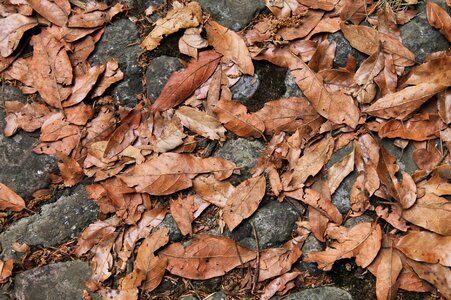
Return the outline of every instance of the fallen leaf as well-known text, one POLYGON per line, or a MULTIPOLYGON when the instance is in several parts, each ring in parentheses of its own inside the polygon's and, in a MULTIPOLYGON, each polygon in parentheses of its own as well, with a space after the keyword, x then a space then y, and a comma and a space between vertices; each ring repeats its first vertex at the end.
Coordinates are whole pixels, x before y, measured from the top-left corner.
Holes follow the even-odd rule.
POLYGON ((100 78, 92 91, 91 95, 89 96, 92 98, 101 96, 106 90, 109 87, 113 84, 123 79, 124 77, 124 73, 119 69, 119 65, 117 61, 114 59, 112 59, 108 61, 107 60, 105 68, 105 72, 101 78, 100 78))
POLYGON ((440 164, 443 158, 442 154, 437 148, 434 141, 431 141, 427 143, 425 148, 421 148, 415 149, 412 153, 412 158, 415 163, 419 169, 424 170, 431 171, 440 164))
POLYGON ((158 19, 155 23, 155 27, 143 41, 141 45, 142 48, 146 48, 146 50, 150 51, 156 48, 160 43, 163 37, 176 32, 181 29, 186 28, 190 28, 197 27, 202 21, 202 9, 198 2, 190 2, 186 6, 176 7, 169 11, 166 17, 158 19))
POLYGON ((119 224, 119 219, 112 217, 104 221, 97 221, 91 224, 86 228, 78 239, 76 249, 75 247, 74 253, 76 256, 80 256, 86 253, 90 250, 97 244, 103 240, 108 239, 116 230, 117 225, 119 224))
POLYGON ((340 30, 340 24, 341 22, 339 18, 323 18, 315 27, 304 39, 308 40, 314 35, 318 33, 334 33, 340 30))
POLYGON ((427 231, 409 231, 406 236, 401 237, 399 241, 395 246, 408 257, 416 261, 431 263, 439 263, 444 266, 451 267, 451 236, 443 236, 427 231))
POLYGON ((49 0, 27 0, 27 3, 36 11, 42 16, 51 22, 58 26, 63 27, 67 23, 68 17, 71 11, 70 3, 66 0, 53 1, 49 0))
POLYGON ((408 259, 407 262, 413 269, 418 276, 422 279, 428 282, 437 287, 438 291, 447 299, 451 298, 451 270, 447 267, 445 267, 439 264, 430 264, 417 262, 413 260, 408 259))
POLYGON ((260 118, 254 114, 247 114, 247 107, 243 105, 238 101, 226 100, 219 100, 219 102, 214 106, 213 111, 216 115, 219 121, 224 124, 225 128, 231 131, 237 135, 243 137, 253 137, 257 138, 262 137, 265 126, 262 120, 258 119, 260 118))
POLYGON ((317 48, 311 59, 308 64, 308 66, 312 71, 317 73, 323 70, 330 69, 332 68, 335 55, 336 47, 336 41, 329 42, 327 39, 319 43, 317 48))
POLYGON ((19 128, 27 132, 32 132, 40 128, 51 113, 51 112, 46 105, 37 102, 33 102, 25 104, 18 101, 5 101, 5 111, 7 115, 5 119, 6 125, 3 132, 6 137, 12 136, 16 133, 19 128))
POLYGON ((327 247, 325 251, 313 251, 307 254, 303 261, 312 262, 317 262, 320 269, 327 271, 331 269, 334 262, 339 259, 356 257, 356 264, 364 268, 367 267, 375 258, 380 249, 382 236, 382 231, 379 225, 374 225, 367 222, 358 224, 351 228, 334 226, 327 229, 326 234, 329 238, 335 240, 327 247))
POLYGON ((297 278, 301 273, 302 272, 295 271, 293 272, 286 273, 273 280, 264 287, 263 293, 260 297, 261 300, 268 300, 272 298, 276 293, 285 290, 286 285, 290 282, 297 278))
POLYGON ((354 150, 351 153, 344 157, 333 165, 327 170, 327 181, 330 192, 332 195, 337 189, 341 183, 354 169, 354 150))
POLYGON ((137 129, 141 121, 141 112, 135 108, 125 115, 121 121, 119 126, 114 130, 108 138, 108 142, 102 157, 109 159, 119 154, 132 144, 136 137, 133 131, 137 129))
POLYGON ((115 15, 124 10, 124 4, 118 3, 112 7, 105 11, 97 11, 89 12, 89 11, 78 14, 73 14, 69 17, 67 25, 68 27, 89 28, 97 28, 104 25, 112 20, 115 15))
POLYGON ((81 102, 77 105, 69 107, 64 110, 66 117, 66 118, 69 123, 81 126, 86 125, 91 118, 93 117, 94 113, 95 112, 93 107, 82 102, 81 102))
POLYGON ((437 4, 430 1, 428 1, 426 5, 426 11, 427 19, 430 25, 435 28, 439 30, 446 37, 448 41, 451 41, 451 18, 447 12, 443 8, 437 4))
POLYGON ((178 227, 183 235, 193 235, 192 222, 208 207, 209 203, 204 201, 200 196, 196 195, 189 195, 185 197, 180 197, 170 203, 170 208, 171 214, 176 222, 178 227))
POLYGON ((130 187, 136 186, 137 192, 146 192, 152 195, 168 195, 192 186, 192 179, 199 174, 204 173, 213 173, 216 179, 221 180, 228 178, 232 173, 235 168, 234 164, 221 158, 211 157, 203 159, 189 154, 165 153, 140 165, 137 165, 125 173, 118 177, 130 187))
POLYGON ((0 35, 2 39, 0 43, 0 53, 3 57, 7 57, 11 55, 17 47, 24 33, 28 30, 38 25, 37 20, 34 18, 27 17, 20 14, 12 14, 4 18, 0 18, 0 35))
POLYGON ((52 35, 49 30, 42 30, 40 34, 35 35, 31 38, 30 43, 33 47, 33 55, 29 67, 33 76, 34 86, 39 92, 44 101, 48 104, 57 108, 61 108, 61 103, 69 97, 71 90, 66 86, 71 84, 73 79, 72 68, 70 61, 63 44, 52 35))
POLYGON ((193 59, 186 67, 186 68, 179 72, 174 72, 168 80, 152 107, 153 111, 163 111, 171 108, 183 102, 187 98, 192 95, 194 91, 202 85, 214 72, 220 61, 221 55, 214 51, 204 51, 199 53, 199 58, 196 60, 193 59))
POLYGON ((221 236, 217 236, 205 234, 200 234, 193 239, 190 245, 185 247, 180 243, 174 243, 159 252, 159 256, 163 258, 167 258, 168 262, 167 270, 173 274, 185 278, 197 280, 202 280, 224 275, 227 272, 242 264, 255 259, 256 253, 253 251, 238 245, 231 239, 221 236))
POLYGON ((218 52, 222 54, 226 58, 236 63, 239 69, 245 74, 254 75, 254 68, 249 51, 242 37, 233 31, 221 25, 213 20, 209 19, 204 25, 207 35, 208 43, 218 52))
POLYGON ((9 277, 11 277, 14 263, 13 259, 10 259, 6 261, 0 260, 0 283, 4 283, 8 281, 9 277))
POLYGON ((181 123, 179 118, 172 113, 170 114, 166 111, 162 113, 155 112, 153 119, 153 138, 152 142, 154 146, 153 151, 160 153, 164 153, 174 149, 183 144, 183 139, 187 136, 183 131, 183 126, 181 123))
POLYGON ((403 213, 400 207, 396 205, 392 205, 391 207, 391 211, 390 212, 389 208, 384 208, 381 206, 377 206, 375 209, 376 215, 384 220, 395 228, 401 231, 406 232, 409 228, 406 223, 404 219, 401 216, 403 213))
POLYGON ((24 200, 12 190, 2 183, 0 181, 0 210, 6 210, 19 211, 23 210, 26 206, 26 204, 24 200))
POLYGON ((409 209, 402 212, 402 217, 406 220, 414 224, 442 235, 451 235, 451 202, 445 198, 439 197, 433 194, 428 194, 423 197, 416 200, 416 204, 409 209))
POLYGON ((324 15, 324 11, 316 10, 309 10, 301 19, 301 24, 296 24, 291 26, 287 26, 283 27, 277 31, 277 35, 280 35, 281 38, 286 41, 290 41, 306 37, 319 23, 324 15))
POLYGON ((364 61, 362 63, 358 69, 355 74, 354 79, 357 84, 361 86, 359 91, 355 93, 357 100, 361 103, 371 103, 376 95, 376 89, 374 79, 384 68, 385 62, 383 53, 380 48, 372 54, 364 61))
POLYGON ((196 133, 212 140, 218 140, 223 141, 226 139, 225 134, 225 128, 221 124, 216 118, 212 117, 205 112, 187 106, 183 106, 176 109, 176 114, 180 120, 183 125, 187 128, 196 133))
MULTIPOLYGON (((10 67, 5 70, 2 74, 4 74, 6 79, 14 79, 19 81, 24 85, 18 86, 24 94, 31 94, 36 93, 37 90, 34 86, 34 82, 33 75, 30 70, 32 70, 30 66, 32 62, 33 58, 32 56, 25 58, 19 58, 14 61, 10 67)), ((14 58, 14 57, 11 56, 7 59, 14 58)))
POLYGON ((261 282, 267 279, 278 276, 282 275, 290 270, 293 264, 298 260, 302 253, 299 247, 294 242, 290 240, 284 244, 282 248, 270 248, 265 250, 261 252, 260 257, 259 273, 259 277, 258 281, 261 282))
POLYGON ((196 28, 188 28, 184 31, 184 35, 179 39, 179 49, 181 53, 185 54, 197 59, 198 55, 198 49, 200 49, 208 47, 208 41, 204 39, 201 35, 202 30, 201 26, 196 28))
POLYGON ((425 113, 421 114, 418 114, 406 121, 394 120, 390 120, 384 123, 379 130, 379 136, 382 138, 386 137, 391 138, 399 138, 417 141, 423 141, 437 138, 439 137, 439 133, 443 126, 444 126, 441 119, 438 114, 432 114, 425 113))
POLYGON ((73 186, 79 183, 83 180, 84 174, 82 169, 80 165, 72 158, 60 152, 56 152, 56 156, 60 162, 58 163, 58 167, 61 175, 63 179, 64 186, 69 187, 73 186))
POLYGON ((107 288, 103 289, 102 288, 99 292, 103 299, 127 300, 138 300, 138 290, 137 288, 125 290, 118 290, 107 288))
POLYGON ((266 192, 266 181, 264 176, 251 178, 246 180, 236 187, 225 204, 224 211, 224 220, 231 232, 245 219, 251 216, 257 209, 266 192))
POLYGON ((196 177, 193 181, 193 189, 202 199, 215 205, 221 208, 225 207, 227 201, 230 197, 235 189, 235 187, 228 181, 220 181, 216 179, 213 175, 204 175, 196 177))
POLYGON ((382 248, 379 255, 380 262, 376 272, 376 295, 378 299, 394 299, 396 298, 399 282, 398 284, 397 279, 402 269, 402 264, 401 259, 397 251, 392 247, 386 249, 382 248))
POLYGON ((373 0, 345 0, 342 8, 340 12, 340 18, 344 21, 350 21, 356 25, 360 24, 369 14, 371 10, 370 8, 373 3, 373 0))
POLYGON ((425 62, 424 63, 413 68, 409 74, 406 81, 400 87, 405 87, 409 85, 418 85, 422 83, 431 83, 440 84, 446 86, 451 85, 451 57, 448 55, 443 55, 425 62))

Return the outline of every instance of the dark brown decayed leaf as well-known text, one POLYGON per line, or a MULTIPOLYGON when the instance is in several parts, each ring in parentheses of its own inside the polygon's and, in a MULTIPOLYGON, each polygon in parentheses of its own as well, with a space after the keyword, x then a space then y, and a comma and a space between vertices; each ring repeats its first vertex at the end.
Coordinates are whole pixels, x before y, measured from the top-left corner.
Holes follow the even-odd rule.
POLYGON ((256 253, 253 251, 238 245, 232 240, 222 236, 217 236, 204 234, 200 234, 193 239, 190 245, 185 247, 180 243, 174 243, 162 250, 159 254, 160 257, 167 258, 168 262, 167 270, 174 274, 185 278, 197 280, 202 280, 224 275, 225 273, 242 264, 252 260, 256 257, 256 253))
POLYGON ((202 84, 213 74, 220 61, 221 55, 214 51, 204 51, 199 53, 199 58, 190 62, 185 69, 179 72, 174 72, 169 79, 158 97, 152 107, 153 110, 158 111, 163 111, 171 108, 183 102, 187 98, 202 84))
POLYGON ((58 1, 44 0, 27 0, 28 4, 42 16, 51 22, 61 27, 65 25, 68 19, 68 15, 70 14, 70 5, 69 1, 65 0, 58 1))
POLYGON ((29 66, 30 70, 33 75, 34 86, 39 92, 44 101, 50 105, 61 109, 61 102, 67 99, 71 92, 66 86, 72 83, 73 76, 71 63, 62 43, 55 38, 48 30, 43 30, 41 33, 32 37, 30 43, 33 47, 33 54, 31 62, 29 66))
POLYGON ((437 4, 432 2, 433 1, 428 1, 426 7, 426 13, 429 24, 433 27, 440 30, 441 33, 446 37, 448 41, 451 41, 451 18, 447 12, 441 7, 437 4))
POLYGON ((136 166, 118 177, 129 186, 136 186, 137 192, 146 192, 152 195, 167 195, 192 186, 192 179, 199 174, 204 173, 213 173, 216 179, 222 180, 228 178, 232 173, 236 165, 221 158, 211 157, 203 159, 187 154, 165 153, 144 163, 136 166))
POLYGON ((410 231, 407 235, 403 236, 395 246, 408 257, 416 261, 431 263, 438 263, 444 266, 451 267, 451 236, 443 236, 427 231, 410 231))
POLYGON ((4 57, 8 57, 17 47, 25 31, 26 31, 34 27, 38 24, 36 19, 24 16, 20 14, 12 14, 4 18, 0 18, 0 36, 3 38, 0 42, 0 54, 4 57))
POLYGON ((231 60, 236 63, 239 69, 245 74, 254 75, 254 68, 249 51, 242 37, 233 31, 212 20, 208 20, 204 25, 207 35, 208 43, 213 46, 216 51, 222 54, 226 58, 231 60))
POLYGON ((266 181, 264 176, 259 176, 247 180, 238 185, 232 193, 226 203, 224 209, 224 220, 231 231, 239 225, 243 219, 250 217, 258 207, 265 194, 266 188, 266 181))
POLYGON ((0 182, 0 210, 5 210, 20 211, 26 207, 25 201, 18 195, 4 184, 0 182))
POLYGON ((259 117, 253 114, 247 114, 247 107, 243 105, 237 101, 225 100, 221 100, 214 106, 213 111, 216 115, 219 121, 224 124, 225 128, 226 128, 239 136, 246 137, 253 137, 257 138, 261 137, 265 128, 263 121, 259 119, 259 117))

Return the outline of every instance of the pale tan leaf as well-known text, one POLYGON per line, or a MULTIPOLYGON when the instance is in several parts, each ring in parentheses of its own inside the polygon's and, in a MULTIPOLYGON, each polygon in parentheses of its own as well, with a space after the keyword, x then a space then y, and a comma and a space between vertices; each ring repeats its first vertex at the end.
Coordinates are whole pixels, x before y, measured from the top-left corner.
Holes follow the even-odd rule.
POLYGON ((18 195, 4 184, 0 182, 0 210, 6 210, 19 211, 23 210, 26 206, 26 204, 24 200, 18 195))
POLYGON ((20 14, 12 14, 4 18, 0 18, 0 35, 2 38, 0 42, 0 53, 3 57, 7 57, 12 54, 19 44, 24 32, 34 27, 38 24, 36 19, 24 16, 20 14))
POLYGON ((68 17, 70 13, 70 5, 69 1, 65 0, 54 1, 50 0, 27 0, 28 4, 36 11, 42 16, 51 22, 58 26, 63 27, 67 23, 68 17))
POLYGON ((213 175, 203 175, 195 178, 193 182, 193 188, 196 193, 202 197, 202 199, 215 205, 219 207, 223 208, 235 189, 233 185, 228 181, 220 181, 215 179, 213 175))
POLYGON ((430 264, 417 262, 409 259, 407 262, 421 279, 425 280, 435 286, 438 290, 445 298, 450 299, 451 297, 451 272, 450 268, 443 266, 439 264, 430 264))
POLYGON ((182 106, 176 110, 176 114, 180 120, 183 125, 192 131, 200 135, 213 140, 218 140, 225 141, 225 129, 217 119, 212 117, 205 112, 186 106, 182 106))

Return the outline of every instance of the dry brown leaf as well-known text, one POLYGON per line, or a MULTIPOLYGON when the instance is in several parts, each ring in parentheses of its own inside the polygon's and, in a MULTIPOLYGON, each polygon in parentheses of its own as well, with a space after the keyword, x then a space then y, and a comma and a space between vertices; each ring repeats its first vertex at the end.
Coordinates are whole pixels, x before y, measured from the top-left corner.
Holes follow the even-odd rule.
POLYGON ((162 250, 159 254, 160 257, 167 258, 168 262, 167 270, 173 274, 185 278, 197 280, 202 280, 224 275, 227 272, 240 265, 255 259, 256 253, 253 251, 238 245, 231 239, 221 236, 217 236, 204 234, 200 234, 193 239, 190 245, 185 247, 180 243, 174 243, 162 250))
POLYGON ((286 174, 285 178, 281 178, 284 184, 284 190, 295 190, 302 187, 302 186, 308 178, 310 176, 314 176, 320 171, 330 158, 333 149, 334 141, 331 137, 327 136, 321 139, 320 141, 306 148, 302 157, 298 161, 294 167, 291 174, 286 174))
POLYGON ((318 267, 326 271, 330 270, 334 262, 339 259, 356 257, 356 264, 364 268, 367 267, 375 258, 380 249, 382 236, 382 230, 378 224, 374 225, 370 223, 360 223, 349 229, 345 227, 339 227, 335 225, 329 227, 326 231, 326 235, 331 239, 335 240, 327 247, 325 251, 315 251, 308 253, 304 260, 308 262, 318 262, 318 267))
POLYGON ((406 81, 402 83, 401 88, 409 85, 418 85, 422 83, 431 83, 440 84, 446 86, 451 85, 451 57, 448 55, 443 55, 432 59, 412 69, 406 81))
POLYGON ((360 90, 355 93, 355 95, 360 103, 371 103, 376 95, 376 89, 375 84, 373 80, 384 68, 384 55, 380 48, 376 52, 371 55, 364 61, 362 63, 359 68, 356 72, 354 78, 355 82, 361 86, 360 90))
POLYGON ((33 75, 30 70, 31 70, 30 66, 32 62, 33 58, 32 56, 25 58, 19 58, 14 61, 14 57, 12 55, 6 59, 11 59, 12 65, 3 72, 5 79, 14 79, 20 81, 23 85, 19 86, 20 90, 25 94, 31 94, 36 93, 37 90, 34 85, 33 75))
POLYGON ((102 157, 109 159, 119 154, 127 148, 136 138, 133 131, 137 129, 141 121, 141 113, 137 107, 125 115, 121 121, 119 126, 114 130, 108 138, 108 142, 102 157))
POLYGON ((58 26, 63 27, 67 23, 68 17, 71 11, 70 2, 66 0, 50 1, 52 0, 27 0, 28 4, 36 11, 42 16, 51 22, 58 26))
POLYGON ((449 176, 445 175, 450 173, 451 168, 447 163, 438 167, 433 171, 432 176, 429 180, 422 182, 418 184, 418 195, 427 194, 434 194, 438 196, 449 195, 451 194, 451 184, 449 181, 449 176))
POLYGON ((5 210, 20 211, 26 208, 26 204, 24 200, 12 190, 2 183, 0 181, 0 210, 5 210))
POLYGON ((276 134, 282 131, 293 132, 299 129, 303 132, 310 133, 318 131, 324 120, 314 109, 308 100, 304 98, 293 98, 282 99, 266 102, 263 108, 255 113, 256 116, 264 122, 265 130, 268 134, 276 134))
POLYGON ((64 110, 66 117, 66 118, 69 123, 82 126, 87 124, 88 122, 93 116, 95 112, 94 108, 90 105, 88 105, 82 102, 78 103, 80 104, 64 109, 64 110))
POLYGON ((417 262, 413 260, 408 259, 407 262, 413 269, 418 276, 422 279, 428 282, 437 287, 438 290, 445 298, 450 299, 451 297, 451 272, 450 268, 443 266, 439 264, 430 264, 417 262))
POLYGON ((24 32, 34 27, 38 24, 36 19, 24 16, 20 14, 12 14, 4 18, 0 18, 0 35, 2 39, 0 43, 0 52, 1 56, 6 57, 12 54, 19 44, 24 32))
POLYGON ((235 189, 235 187, 228 181, 220 181, 215 179, 213 175, 205 175, 196 177, 193 181, 193 188, 196 193, 204 200, 213 204, 218 207, 223 208, 235 189))
POLYGON ((433 194, 428 194, 423 197, 416 200, 415 205, 409 209, 402 212, 402 217, 406 220, 416 225, 435 232, 442 235, 451 235, 451 202, 444 198, 436 196, 433 194))
POLYGON ((113 84, 123 79, 124 77, 124 73, 119 69, 119 65, 117 61, 114 59, 110 60, 106 62, 105 72, 101 78, 99 79, 90 96, 92 98, 101 96, 106 90, 109 87, 113 84))
POLYGON ((297 58, 296 65, 290 66, 291 73, 295 78, 297 84, 319 114, 336 124, 345 124, 353 128, 356 128, 360 115, 360 111, 354 103, 352 98, 341 92, 329 93, 325 88, 323 84, 323 79, 320 75, 315 73, 301 60, 297 58))
POLYGON ((90 250, 101 241, 106 240, 114 233, 119 222, 118 218, 112 217, 104 221, 97 221, 91 224, 86 228, 78 239, 76 249, 75 247, 74 254, 80 256, 86 253, 90 250))
POLYGON ((137 288, 125 290, 117 290, 108 288, 104 288, 99 291, 100 295, 105 299, 126 300, 138 300, 138 292, 139 292, 137 288))
POLYGON ((395 228, 401 231, 406 232, 409 228, 409 226, 407 226, 406 221, 401 217, 402 211, 400 207, 396 205, 392 205, 391 207, 391 211, 389 211, 389 208, 384 208, 381 206, 377 206, 375 209, 376 215, 384 220, 395 228))
POLYGON ((64 186, 69 187, 73 186, 77 184, 83 180, 84 176, 83 170, 79 164, 72 158, 60 152, 56 152, 56 156, 60 162, 58 162, 58 167, 60 171, 61 176, 63 179, 64 186))
POLYGON ((79 14, 74 14, 69 17, 67 25, 68 27, 89 28, 97 28, 104 25, 112 20, 114 16, 124 10, 124 4, 118 3, 112 7, 105 11, 95 11, 91 12, 87 11, 79 14))
POLYGON ((354 169, 354 151, 353 151, 330 167, 327 171, 327 181, 330 192, 332 195, 337 189, 341 183, 354 169))
POLYGON ((294 263, 298 260, 302 253, 300 249, 296 244, 296 243, 291 240, 286 242, 283 247, 279 248, 272 248, 264 250, 260 254, 259 277, 258 281, 261 282, 267 279, 274 277, 279 276, 289 271, 294 263))
POLYGON ((216 179, 221 180, 228 178, 232 173, 235 168, 235 164, 221 158, 213 157, 202 159, 189 154, 165 153, 140 165, 137 165, 125 173, 118 177, 129 186, 136 186, 137 192, 146 192, 152 195, 168 195, 178 191, 192 186, 192 179, 199 174, 204 173, 213 173, 216 179))
POLYGON ((261 300, 268 300, 270 299, 278 292, 284 291, 288 283, 292 281, 298 277, 301 273, 302 272, 295 271, 293 272, 286 273, 273 280, 264 287, 263 293, 260 297, 261 300))
POLYGON ((451 42, 451 18, 447 12, 447 11, 437 4, 432 2, 433 1, 428 1, 426 5, 426 11, 427 19, 430 25, 435 28, 439 30, 447 39, 447 40, 451 42))
POLYGON ((320 1, 312 0, 299 0, 298 2, 302 3, 301 4, 306 6, 311 9, 318 9, 322 10, 329 11, 333 10, 337 1, 335 0, 318 0, 320 1))
POLYGON ((386 119, 394 118, 399 120, 403 120, 418 109, 424 103, 436 94, 446 89, 446 86, 432 83, 422 83, 418 85, 409 87, 392 94, 389 94, 379 99, 369 107, 364 110, 368 114, 386 119))
POLYGON ((344 21, 350 21, 356 25, 360 24, 367 16, 371 10, 370 8, 373 3, 373 0, 345 0, 342 8, 340 12, 340 18, 344 21))
POLYGON ((173 112, 166 111, 162 113, 156 112, 153 117, 153 138, 151 138, 152 143, 154 151, 160 153, 164 153, 174 149, 183 144, 183 139, 187 136, 183 131, 183 126, 180 121, 178 117, 174 116, 173 112))
POLYGON ((25 104, 18 101, 5 101, 5 111, 7 115, 5 119, 6 123, 3 134, 8 137, 14 135, 19 128, 27 132, 32 132, 40 128, 51 113, 47 106, 37 102, 33 102, 25 104))
POLYGON ((225 128, 231 131, 237 135, 243 137, 253 137, 258 138, 262 136, 265 129, 265 126, 262 120, 256 114, 247 114, 247 107, 243 105, 238 101, 226 100, 221 100, 214 106, 213 111, 216 115, 219 121, 224 124, 225 128))
POLYGON ((196 195, 189 195, 185 197, 179 197, 176 201, 171 201, 170 206, 170 210, 173 217, 178 227, 183 235, 193 235, 192 223, 209 205, 209 203, 204 201, 200 196, 196 195))
POLYGON ((393 119, 386 122, 381 126, 378 133, 381 138, 387 137, 390 138, 399 138, 417 141, 423 141, 438 138, 440 131, 444 125, 441 119, 438 114, 434 114, 422 113, 423 114, 418 114, 406 121, 393 120, 393 119))
POLYGON ((176 111, 177 116, 185 127, 198 134, 212 140, 218 140, 223 141, 226 139, 225 134, 225 129, 217 119, 209 115, 205 112, 186 106, 181 106, 176 111))
POLYGON ((266 181, 264 176, 251 178, 246 180, 236 187, 225 204, 224 211, 224 220, 231 232, 245 219, 251 216, 257 209, 266 192, 266 181))
POLYGON ((146 50, 150 51, 156 48, 160 43, 163 37, 176 32, 181 29, 186 28, 190 28, 197 27, 202 21, 202 9, 198 2, 192 2, 184 6, 175 7, 169 11, 166 17, 158 19, 153 30, 150 33, 143 41, 141 44, 141 48, 146 48, 146 50))
POLYGON ((438 150, 435 144, 435 141, 431 141, 426 144, 425 148, 420 148, 416 149, 412 152, 412 156, 413 160, 419 169, 428 171, 432 171, 432 170, 439 165, 443 158, 443 154, 438 150))
POLYGON ((77 77, 76 76, 74 84, 72 87, 72 91, 70 97, 62 103, 62 107, 68 107, 77 104, 85 99, 88 94, 92 89, 96 83, 101 74, 105 71, 105 65, 96 65, 98 66, 91 67, 83 76, 77 77))
POLYGON ((14 262, 13 259, 10 259, 5 262, 1 260, 0 261, 0 283, 4 283, 8 281, 9 278, 12 274, 13 266, 14 262))
POLYGON ((196 28, 188 28, 184 31, 184 35, 179 39, 179 49, 181 53, 185 54, 197 59, 198 54, 197 50, 208 47, 208 42, 201 35, 202 30, 201 26, 196 28))
POLYGON ((71 92, 70 88, 64 87, 71 84, 73 79, 72 68, 70 61, 63 44, 52 35, 49 30, 43 30, 41 33, 32 37, 30 43, 33 47, 33 55, 29 67, 33 76, 34 86, 39 92, 44 101, 48 104, 57 108, 61 108, 61 103, 68 98, 71 92))
POLYGON ((451 267, 451 236, 443 236, 427 231, 410 231, 407 235, 403 236, 395 246, 408 257, 416 261, 431 263, 438 263, 444 266, 451 267))
POLYGON ((152 107, 153 111, 163 111, 176 106, 193 94, 195 90, 201 86, 214 72, 220 61, 221 55, 214 51, 204 51, 199 53, 199 58, 196 60, 191 60, 189 64, 187 64, 186 68, 179 72, 174 72, 168 80, 152 107))
POLYGON ((323 18, 309 34, 309 35, 305 37, 306 40, 310 39, 314 34, 321 33, 334 33, 340 30, 340 24, 341 22, 339 18, 323 18))
POLYGON ((245 74, 254 75, 254 68, 249 51, 242 37, 233 31, 221 25, 213 20, 210 19, 204 24, 207 35, 208 43, 213 46, 216 51, 222 54, 226 58, 236 63, 239 69, 245 74))
POLYGON ((94 255, 91 262, 92 275, 90 280, 95 283, 100 283, 104 281, 109 278, 112 274, 113 262, 113 257, 111 251, 113 247, 118 234, 116 232, 111 234, 103 239, 90 250, 94 255))
POLYGON ((277 31, 277 35, 281 36, 284 41, 290 41, 306 37, 319 23, 324 15, 324 11, 316 10, 307 11, 306 15, 304 10, 305 16, 301 18, 301 21, 299 25, 297 24, 293 26, 286 26, 277 31))
POLYGON ((335 41, 330 42, 327 39, 319 43, 317 48, 311 59, 308 64, 308 66, 312 71, 317 73, 323 70, 331 69, 333 65, 333 61, 335 56, 336 45, 335 41))

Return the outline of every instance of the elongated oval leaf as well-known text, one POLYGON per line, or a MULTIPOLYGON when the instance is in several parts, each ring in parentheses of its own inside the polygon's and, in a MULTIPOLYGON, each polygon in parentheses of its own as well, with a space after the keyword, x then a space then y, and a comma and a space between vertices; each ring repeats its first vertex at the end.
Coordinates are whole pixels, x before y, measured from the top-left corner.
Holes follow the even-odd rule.
POLYGON ((8 57, 17 47, 25 31, 26 31, 34 27, 39 24, 35 18, 26 17, 20 14, 12 14, 4 18, 0 18, 0 35, 1 39, 0 44, 0 54, 4 57, 8 57))
POLYGON ((26 207, 25 201, 18 195, 4 184, 0 182, 0 210, 5 210, 20 211, 26 207))

